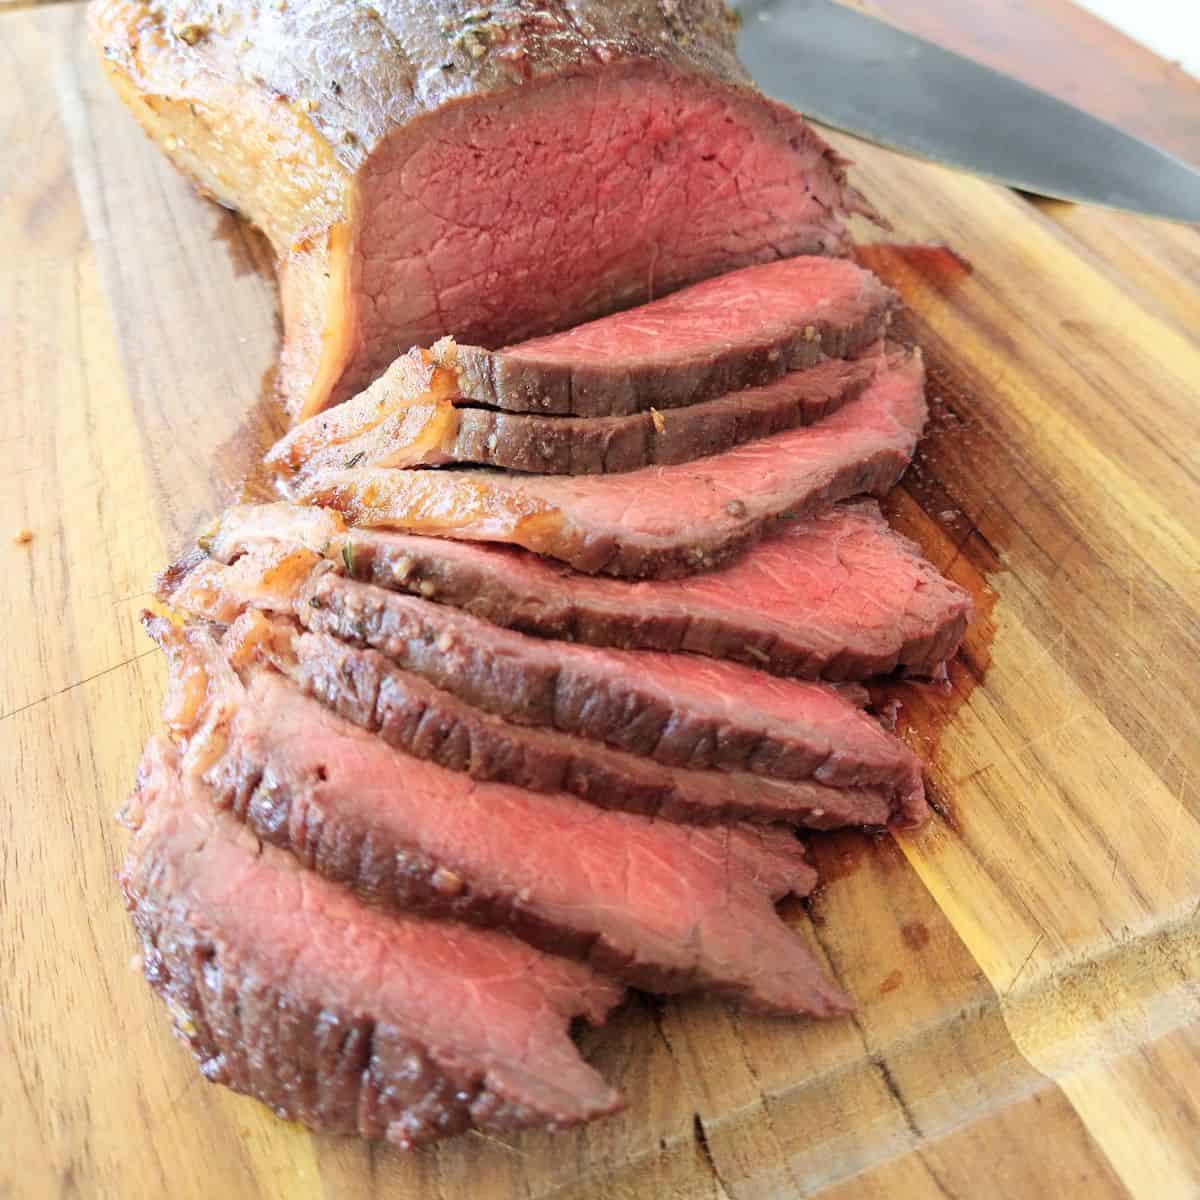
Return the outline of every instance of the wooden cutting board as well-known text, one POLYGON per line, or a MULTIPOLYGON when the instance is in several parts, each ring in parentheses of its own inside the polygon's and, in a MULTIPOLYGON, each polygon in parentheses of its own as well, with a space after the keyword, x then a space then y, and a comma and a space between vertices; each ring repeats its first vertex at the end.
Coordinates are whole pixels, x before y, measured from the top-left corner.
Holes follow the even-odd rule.
POLYGON ((828 1025, 741 1017, 719 1002, 635 1003, 605 1030, 585 1036, 587 1053, 629 1096, 625 1114, 572 1135, 467 1138, 413 1154, 309 1134, 202 1079, 129 962, 135 946, 113 880, 125 839, 113 822, 162 695, 163 668, 136 623, 156 570, 225 502, 271 432, 268 376, 276 344, 273 286, 259 244, 172 174, 104 88, 75 5, 0 14, 0 228, 4 235, 0 325, 10 362, 0 375, 0 629, 0 757, 9 779, 0 814, 0 1195, 347 1198, 820 1197, 1192 1197, 1200 1194, 1200 572, 1200 233, 1025 199, 979 181, 837 138, 902 242, 946 241, 961 255, 878 249, 868 259, 902 290, 931 361, 936 413, 925 449, 891 510, 947 573, 975 591, 982 609, 947 695, 903 694, 908 732, 926 755, 941 814, 926 831, 896 842, 842 834, 814 847, 828 882, 811 910, 788 913, 860 1006, 855 1018, 828 1025))

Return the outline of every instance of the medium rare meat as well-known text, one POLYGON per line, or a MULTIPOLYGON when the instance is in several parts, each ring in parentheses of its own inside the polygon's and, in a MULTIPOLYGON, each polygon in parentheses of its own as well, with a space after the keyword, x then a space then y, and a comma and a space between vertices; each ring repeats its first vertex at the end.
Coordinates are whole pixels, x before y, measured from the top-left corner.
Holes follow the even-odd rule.
POLYGON ((865 206, 845 182, 843 163, 796 114, 755 91, 734 55, 733 22, 720 0, 572 0, 572 4, 519 0, 472 9, 450 1, 288 0, 287 4, 200 0, 97 0, 90 24, 110 80, 138 120, 172 160, 222 203, 240 210, 265 232, 277 252, 285 335, 279 380, 293 413, 302 417, 357 393, 405 349, 451 334, 489 349, 571 325, 746 265, 846 248, 840 213, 865 206))
MULTIPOLYGON (((391 746, 482 780, 503 782, 543 792, 568 792, 603 807, 695 824, 733 820, 789 822, 815 829, 836 829, 848 826, 920 826, 930 814, 922 790, 893 791, 886 787, 834 787, 811 780, 782 781, 737 771, 676 768, 569 733, 513 724, 461 700, 373 650, 353 647, 330 636, 301 632, 288 619, 270 618, 247 604, 244 594, 217 585, 221 565, 206 560, 161 596, 187 617, 228 625, 246 617, 255 624, 247 643, 254 653, 344 718, 382 737, 391 746)), ((255 557, 247 555, 228 574, 245 581, 255 557)), ((151 635, 160 640, 161 619, 148 622, 151 635)), ((191 678, 182 666, 171 677, 191 678)))
MULTIPOLYGON (((842 787, 884 789, 904 812, 921 813, 923 789, 919 762, 911 752, 857 706, 865 701, 864 690, 779 678, 738 664, 683 654, 612 650, 543 640, 500 628, 451 608, 347 579, 322 563, 282 611, 294 613, 308 630, 381 651, 401 668, 507 721, 558 730, 691 770, 717 768, 842 787)), ((245 555, 228 569, 209 561, 201 565, 207 576, 229 571, 228 585, 214 609, 225 614, 238 607, 233 590, 252 570, 258 553, 245 555)), ((187 578, 167 598, 186 611, 209 619, 211 610, 189 608, 187 578)), ((214 589, 207 582, 200 599, 214 589)))
MULTIPOLYGON (((816 829, 920 825, 929 816, 922 792, 893 793, 884 788, 835 787, 808 780, 786 782, 738 771, 696 770, 673 767, 590 740, 548 729, 517 725, 475 707, 371 650, 354 647, 329 636, 300 632, 292 622, 249 609, 233 594, 188 586, 186 581, 164 598, 189 616, 227 624, 241 620, 247 651, 289 677, 301 690, 398 749, 484 781, 504 782, 542 792, 567 792, 599 806, 693 824, 738 820, 790 823, 816 829)), ((189 679, 190 673, 179 666, 171 678, 189 679)), ((159 639, 160 620, 147 625, 159 639)))
POLYGON ((372 910, 221 814, 203 797, 204 787, 182 777, 174 749, 157 738, 147 746, 126 820, 135 831, 121 882, 141 945, 144 975, 169 1006, 177 1034, 195 1054, 206 1078, 259 1098, 283 1116, 327 1132, 386 1138, 405 1148, 474 1128, 502 1131, 534 1125, 569 1126, 614 1111, 622 1099, 583 1059, 568 1037, 568 1022, 579 1014, 599 1024, 620 998, 620 990, 580 964, 544 954, 504 934, 372 910))
POLYGON ((931 675, 956 652, 972 613, 970 594, 942 577, 915 544, 889 528, 874 500, 841 504, 785 526, 720 571, 680 579, 631 582, 578 574, 520 549, 360 529, 331 538, 329 556, 358 579, 452 605, 488 621, 528 633, 603 646, 691 652, 741 661, 780 675, 837 680, 865 679, 901 669, 912 675, 931 675))
MULTIPOLYGON (((721 570, 674 580, 630 582, 587 576, 519 549, 367 529, 347 531, 338 514, 328 510, 283 504, 236 506, 226 511, 206 541, 213 560, 186 560, 160 591, 167 601, 191 571, 190 594, 173 601, 210 620, 232 622, 259 586, 290 596, 292 590, 271 583, 287 577, 290 558, 305 575, 320 554, 354 578, 454 606, 496 624, 538 635, 619 648, 683 651, 737 660, 777 674, 834 681, 864 679, 900 670, 912 675, 932 675, 957 649, 974 608, 968 593, 941 576, 914 544, 888 527, 875 501, 841 503, 784 526, 721 570), (281 568, 262 574, 254 559, 241 566, 242 580, 222 600, 223 564, 233 563, 249 549, 275 559, 281 568), (206 599, 194 595, 203 585, 212 590, 206 599)), ((261 607, 280 608, 269 596, 261 607)))
POLYGON ((549 417, 456 406, 454 396, 434 397, 429 389, 413 391, 410 355, 406 355, 360 396, 298 425, 270 451, 266 460, 287 490, 303 490, 305 481, 347 466, 409 468, 467 462, 542 474, 595 474, 628 472, 648 466, 688 462, 756 439, 818 421, 860 396, 873 379, 875 364, 870 360, 829 360, 807 370, 794 372, 761 387, 750 388, 665 414, 655 411, 615 417, 549 417))
POLYGON ((862 396, 814 426, 775 435, 693 463, 601 477, 526 476, 475 470, 400 470, 356 467, 331 473, 301 492, 305 502, 335 508, 357 526, 392 528, 469 540, 514 543, 587 572, 633 577, 673 577, 719 567, 785 521, 807 515, 833 502, 860 494, 883 494, 895 484, 908 464, 927 417, 920 353, 895 353, 862 396))
MULTIPOLYGON (((788 831, 735 828, 699 829, 598 810, 565 795, 549 796, 501 785, 475 783, 466 776, 408 757, 332 714, 272 671, 252 671, 245 692, 206 630, 181 633, 168 625, 158 636, 174 640, 173 667, 208 676, 203 700, 192 708, 191 759, 201 765, 217 803, 230 809, 264 840, 291 850, 304 865, 355 888, 373 902, 510 929, 544 949, 580 958, 637 986, 668 993, 706 988, 766 1011, 827 1016, 848 1009, 848 1000, 824 980, 803 943, 786 929, 772 909, 772 900, 809 891, 817 879, 788 831)), ((175 702, 167 710, 177 732, 185 709, 175 702)))
POLYGON ((515 412, 607 416, 683 406, 774 381, 785 374, 814 366, 821 357, 851 358, 885 335, 897 297, 876 276, 847 260, 801 257, 729 273, 636 309, 493 352, 466 345, 458 346, 456 364, 464 397, 515 412))
POLYGON ((355 648, 328 636, 296 632, 292 623, 251 610, 242 617, 238 635, 262 658, 327 707, 398 749, 483 781, 505 782, 541 792, 570 793, 598 806, 699 825, 740 820, 786 822, 820 830, 848 826, 919 825, 929 814, 920 794, 903 797, 906 807, 894 808, 899 799, 880 788, 836 788, 811 781, 783 782, 745 773, 677 768, 557 731, 513 724, 474 707, 398 666, 374 650, 355 648))
POLYGON ((297 612, 306 628, 379 650, 401 666, 484 709, 511 720, 591 738, 675 766, 747 770, 780 779, 811 780, 836 786, 892 788, 902 796, 922 790, 920 767, 914 756, 845 694, 827 685, 779 678, 739 665, 690 655, 611 650, 547 641, 497 627, 460 611, 353 581, 327 571, 316 574, 298 599, 297 612))

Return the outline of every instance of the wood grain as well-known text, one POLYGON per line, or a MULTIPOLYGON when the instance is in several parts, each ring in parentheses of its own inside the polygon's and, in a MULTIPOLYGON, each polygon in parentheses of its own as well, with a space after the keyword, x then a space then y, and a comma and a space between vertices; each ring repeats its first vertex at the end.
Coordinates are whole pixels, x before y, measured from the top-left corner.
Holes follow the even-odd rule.
POLYGON ((1096 263, 1101 264, 1124 289, 1136 292, 1141 304, 1175 321, 1180 329, 1194 338, 1200 337, 1200 229, 1150 218, 1123 214, 1057 201, 1038 199, 1031 201, 1065 233, 1074 248, 1084 250, 1096 263))
POLYGON ((571 1136, 467 1139, 407 1156, 282 1125, 258 1105, 204 1084, 128 961, 134 947, 112 880, 124 839, 112 822, 161 695, 162 669, 135 625, 154 571, 218 508, 273 426, 261 385, 275 352, 274 297, 254 241, 175 178, 107 93, 84 42, 79 9, 69 6, 2 16, 0 227, 20 249, 0 283, 13 363, 0 381, 3 657, 0 678, 0 753, 17 776, 0 809, 0 1128, 15 1151, 0 1158, 0 1194, 480 1198, 702 1198, 1192 1196, 1200 1173, 1200 844, 1196 482, 1200 359, 1186 239, 1110 216, 1089 230, 990 185, 841 139, 904 242, 950 241, 974 270, 952 278, 929 256, 882 248, 871 261, 902 290, 931 359, 937 414, 920 460, 891 510, 943 568, 988 601, 945 698, 905 694, 909 735, 931 759, 931 781, 947 816, 901 843, 841 835, 814 847, 828 882, 815 905, 788 914, 860 1004, 855 1019, 830 1025, 747 1018, 713 1002, 638 1003, 585 1043, 590 1058, 630 1096, 627 1114, 571 1136))

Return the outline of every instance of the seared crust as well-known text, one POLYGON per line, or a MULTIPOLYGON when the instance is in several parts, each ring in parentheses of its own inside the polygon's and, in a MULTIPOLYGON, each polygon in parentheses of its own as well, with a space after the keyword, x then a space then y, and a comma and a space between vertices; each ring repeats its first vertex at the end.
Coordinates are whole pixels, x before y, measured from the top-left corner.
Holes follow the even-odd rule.
POLYGON ((692 652, 738 661, 775 674, 835 681, 866 679, 899 671, 929 677, 957 650, 973 611, 969 594, 940 575, 915 544, 889 528, 875 501, 858 501, 833 506, 757 545, 723 571, 682 580, 646 581, 637 585, 582 575, 516 549, 370 530, 356 530, 333 538, 328 558, 358 579, 460 608, 492 623, 545 637, 618 648, 692 652), (864 614, 870 604, 870 623, 852 623, 849 613, 864 614), (796 601, 781 609, 781 594, 789 589, 796 601))
POLYGON ((778 434, 693 463, 604 477, 517 476, 479 470, 447 471, 353 467, 323 475, 300 489, 304 503, 338 510, 349 525, 393 529, 479 541, 511 543, 564 562, 580 571, 636 579, 673 578, 718 569, 784 524, 856 495, 885 495, 906 470, 927 417, 922 356, 896 352, 883 362, 875 381, 858 400, 811 427, 778 434))
MULTIPOLYGON (((294 415, 307 416, 362 389, 407 347, 453 333, 493 346, 600 315, 714 273, 782 256, 843 251, 847 243, 837 213, 866 208, 845 179, 844 164, 796 114, 755 92, 734 56, 731 20, 719 0, 562 0, 549 4, 526 0, 480 8, 452 1, 280 0, 92 0, 90 23, 106 72, 127 106, 173 162, 220 202, 243 213, 269 236, 278 256, 285 335, 278 381, 294 415), (731 245, 654 274, 643 248, 613 276, 600 266, 587 287, 548 309, 534 298, 522 313, 441 317, 441 293, 474 272, 486 281, 492 265, 456 249, 453 278, 440 278, 410 304, 404 280, 414 249, 389 243, 396 218, 385 211, 398 196, 397 178, 408 161, 446 136, 461 146, 476 112, 520 100, 522 114, 545 94, 548 104, 586 104, 601 85, 637 94, 654 81, 736 110, 797 173, 798 190, 812 201, 807 217, 765 232, 731 233, 731 245)), ((477 166, 454 167, 469 193, 477 166)), ((543 286, 556 279, 553 262, 538 266, 543 286)), ((404 204, 420 203, 425 187, 419 179, 404 204)), ((468 283, 476 302, 486 300, 489 287, 468 283)))
POLYGON ((206 1078, 258 1098, 282 1115, 326 1132, 386 1138, 406 1148, 474 1128, 509 1130, 533 1125, 568 1126, 617 1110, 622 1097, 584 1063, 567 1037, 570 1016, 580 1014, 599 1024, 622 992, 580 965, 549 958, 500 934, 431 924, 372 911, 216 812, 205 787, 183 777, 177 754, 164 740, 148 744, 125 820, 135 832, 120 880, 139 940, 144 976, 165 1001, 177 1034, 194 1053, 206 1078), (447 989, 435 1001, 457 1013, 463 1035, 422 1021, 439 981, 447 989), (519 1023, 526 1063, 487 1028, 490 1017, 519 1023), (445 968, 457 959, 476 978, 459 981, 445 968), (338 953, 352 934, 356 955, 338 953), (487 1008, 491 990, 503 1016, 487 1008))
POLYGON ((369 6, 354 0, 288 0, 287 4, 207 0, 101 0, 92 7, 92 31, 105 59, 144 91, 153 92, 172 74, 179 92, 193 91, 199 100, 213 77, 269 94, 307 114, 313 131, 347 172, 356 172, 393 128, 446 105, 482 95, 499 94, 564 74, 584 74, 623 63, 644 61, 710 77, 734 88, 754 90, 735 53, 735 21, 721 0, 519 0, 481 6, 469 0, 382 0, 369 6), (170 61, 159 62, 160 42, 170 61))

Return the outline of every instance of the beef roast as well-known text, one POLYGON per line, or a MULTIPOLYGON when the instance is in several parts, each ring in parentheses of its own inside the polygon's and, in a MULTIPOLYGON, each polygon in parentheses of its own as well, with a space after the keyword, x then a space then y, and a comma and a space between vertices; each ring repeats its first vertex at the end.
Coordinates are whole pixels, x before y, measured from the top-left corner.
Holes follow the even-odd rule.
POLYGON ((852 358, 885 334, 896 298, 873 274, 845 259, 800 257, 729 273, 638 308, 494 352, 467 345, 457 347, 456 364, 464 397, 511 411, 598 417, 674 408, 771 382, 783 375, 814 366, 821 357, 852 358))
MULTIPOLYGON (((887 789, 902 810, 921 812, 923 786, 919 764, 914 755, 857 706, 866 700, 862 689, 839 690, 829 685, 781 678, 737 664, 686 654, 613 650, 543 640, 494 626, 459 610, 345 578, 322 563, 282 611, 293 611, 308 630, 381 651, 400 667, 505 720, 601 741, 630 753, 648 756, 668 766, 747 771, 782 780, 809 780, 838 787, 887 789)), ((244 555, 232 568, 203 563, 206 574, 227 570, 233 580, 252 574, 257 553, 244 555)), ((186 578, 170 598, 182 607, 189 589, 186 578)), ((235 602, 221 600, 217 608, 233 610, 235 602)), ((184 608, 206 618, 209 611, 184 608)))
MULTIPOLYGON (((505 782, 545 792, 567 792, 600 806, 698 825, 733 820, 786 822, 823 830, 848 826, 918 826, 929 816, 922 789, 879 786, 842 787, 809 780, 782 781, 736 770, 691 769, 669 765, 592 740, 550 729, 518 725, 482 710, 372 650, 356 647, 325 634, 302 633, 291 620, 267 617, 248 604, 246 591, 221 585, 220 572, 244 582, 263 549, 248 554, 228 570, 206 559, 161 596, 183 615, 221 624, 241 621, 248 652, 260 657, 341 716, 380 736, 392 746, 481 780, 505 782)), ((154 618, 147 626, 159 642, 164 623, 154 618)), ((193 674, 179 667, 170 678, 190 679, 193 674)))
POLYGON ((842 162, 795 113, 754 91, 734 54, 733 22, 720 0, 574 0, 569 4, 515 0, 476 9, 446 0, 378 0, 226 1, 217 15, 208 0, 98 0, 90 24, 108 76, 137 119, 175 163, 224 204, 242 211, 268 235, 278 256, 285 338, 279 379, 294 414, 304 416, 360 391, 402 351, 450 335, 490 348, 571 325, 735 268, 796 255, 843 251, 847 240, 838 213, 864 206, 845 182, 842 162))
POLYGON ((741 661, 778 674, 832 680, 863 679, 899 670, 928 676, 956 652, 973 610, 969 594, 941 576, 916 545, 889 528, 874 500, 840 504, 784 527, 720 571, 680 579, 630 582, 579 574, 519 549, 369 530, 333 536, 328 547, 333 561, 363 580, 455 606, 491 622, 538 635, 605 646, 691 652, 741 661))
POLYGON ((570 475, 624 473, 649 467, 681 464, 721 452, 750 441, 820 421, 863 393, 873 377, 870 364, 833 360, 806 371, 797 371, 762 387, 750 388, 665 414, 656 411, 620 417, 592 418, 546 417, 486 410, 463 410, 454 444, 444 461, 481 464, 529 473, 570 475))
POLYGON ((269 453, 266 460, 287 490, 303 490, 307 481, 346 466, 411 468, 459 463, 472 463, 542 474, 597 474, 627 472, 648 466, 684 463, 760 438, 818 421, 862 394, 874 375, 873 361, 833 359, 773 381, 665 414, 656 411, 613 417, 551 417, 458 406, 454 396, 435 397, 431 389, 413 390, 412 353, 404 356, 365 392, 331 411, 313 416, 292 430, 269 453))
POLYGON ((228 623, 244 608, 257 586, 290 596, 287 562, 294 561, 297 574, 307 573, 318 553, 355 578, 458 607, 491 622, 526 632, 596 645, 689 652, 737 660, 777 674, 837 681, 869 678, 899 669, 913 675, 930 675, 957 650, 973 609, 969 594, 940 575, 915 544, 888 527, 875 501, 841 503, 785 525, 721 570, 675 580, 623 581, 583 575, 520 549, 366 529, 347 532, 338 514, 328 510, 283 504, 239 506, 227 510, 206 543, 215 561, 187 560, 164 583, 161 595, 167 601, 190 572, 189 594, 174 601, 207 618, 228 623), (223 600, 221 562, 232 563, 250 548, 275 559, 277 570, 262 573, 253 560, 242 568, 243 579, 223 600))
MULTIPOLYGON (((178 631, 171 627, 158 635, 172 641, 173 671, 207 676, 202 703, 193 707, 188 756, 221 806, 229 808, 264 840, 292 851, 303 864, 353 887, 372 902, 509 929, 545 950, 580 958, 637 986, 668 993, 704 988, 767 1011, 831 1015, 848 1007, 844 995, 825 982, 801 941, 788 932, 771 908, 772 900, 809 891, 817 879, 788 831, 738 827, 698 829, 595 808, 570 797, 483 783, 402 754, 325 709, 271 670, 252 670, 244 691, 207 630, 178 631)), ((178 734, 182 708, 173 702, 167 711, 178 734)))
POLYGON ((672 577, 717 568, 784 521, 809 514, 831 502, 864 493, 883 494, 899 479, 912 455, 927 415, 921 357, 892 354, 864 395, 820 423, 753 442, 693 463, 601 477, 527 476, 475 470, 403 470, 355 467, 330 474, 302 492, 304 501, 339 509, 353 525, 394 528, 471 540, 514 543, 587 572, 633 577, 672 577))
POLYGON ((497 627, 460 611, 411 596, 389 592, 324 571, 314 575, 296 604, 302 623, 311 630, 376 648, 402 666, 473 704, 514 721, 592 738, 670 765, 747 770, 781 779, 811 779, 836 786, 893 788, 901 795, 922 790, 917 759, 846 695, 827 685, 780 678, 737 664, 681 654, 611 650, 547 641, 497 627))
POLYGON ((141 945, 145 977, 166 1001, 177 1034, 199 1059, 204 1076, 267 1102, 278 1113, 322 1131, 387 1138, 405 1148, 472 1128, 502 1131, 533 1125, 569 1126, 615 1110, 622 1100, 581 1057, 568 1037, 568 1022, 579 1014, 598 1024, 620 998, 620 990, 582 965, 546 955, 504 934, 373 910, 250 833, 202 798, 206 788, 182 777, 173 747, 157 738, 146 749, 126 820, 135 830, 121 882, 141 945))
POLYGON ((809 780, 786 782, 735 771, 691 770, 669 766, 592 741, 548 729, 517 725, 484 712, 398 666, 376 651, 349 646, 329 636, 297 632, 291 622, 249 610, 229 634, 244 641, 251 656, 262 658, 327 707, 398 749, 484 781, 506 782, 541 792, 567 792, 599 806, 698 825, 737 820, 785 822, 822 830, 848 826, 918 825, 929 815, 920 793, 899 798, 882 788, 836 788, 809 780))

